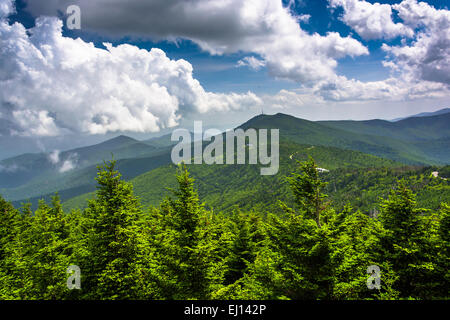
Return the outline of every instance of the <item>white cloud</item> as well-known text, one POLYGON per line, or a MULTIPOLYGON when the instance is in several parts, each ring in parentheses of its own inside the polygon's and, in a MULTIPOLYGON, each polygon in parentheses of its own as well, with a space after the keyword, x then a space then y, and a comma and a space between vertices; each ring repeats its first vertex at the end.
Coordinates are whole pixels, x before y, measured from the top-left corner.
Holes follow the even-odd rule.
POLYGON ((55 136, 63 132, 62 130, 55 125, 55 119, 50 116, 48 110, 41 110, 37 111, 35 110, 26 109, 22 110, 15 110, 11 112, 13 119, 16 120, 16 124, 21 128, 26 130, 19 132, 12 132, 13 135, 36 136, 55 136))
POLYGON ((0 3, 0 19, 4 18, 8 16, 12 13, 13 13, 15 9, 14 7, 13 0, 5 0, 1 2, 0 3))
POLYGON ((49 161, 53 164, 55 165, 59 163, 60 159, 60 152, 59 150, 55 150, 51 152, 48 156, 49 161))
POLYGON ((79 155, 76 153, 71 153, 66 156, 65 155, 65 159, 61 159, 60 154, 61 156, 61 152, 59 150, 55 150, 50 153, 49 153, 47 157, 51 164, 56 165, 54 166, 61 164, 58 169, 58 172, 63 173, 70 171, 76 168, 78 163, 79 155))
POLYGON ((280 90, 277 94, 271 95, 264 95, 262 98, 264 102, 264 109, 284 110, 294 110, 297 108, 310 108, 315 105, 325 106, 332 102, 336 105, 344 103, 358 103, 362 107, 371 101, 390 102, 401 102, 417 100, 434 99, 444 99, 450 96, 450 90, 444 85, 440 83, 425 81, 417 81, 413 82, 405 79, 392 77, 384 80, 363 82, 355 79, 349 79, 344 76, 337 76, 333 79, 329 79, 318 83, 312 88, 305 88, 294 90, 280 90))
MULTIPOLYGON (((131 1, 111 0, 56 0, 52 1, 34 0, 28 1, 28 9, 36 16, 41 14, 54 15, 59 9, 62 13, 69 4, 79 4, 82 11, 82 28, 115 37, 128 35, 156 39, 189 39, 211 54, 247 53, 247 57, 238 62, 237 66, 247 66, 256 70, 265 67, 274 78, 293 80, 301 84, 301 90, 292 91, 282 90, 278 94, 258 96, 250 92, 243 94, 227 94, 207 92, 193 76, 191 64, 184 60, 171 60, 159 49, 143 50, 131 45, 112 46, 106 43, 106 51, 80 40, 61 36, 61 20, 40 17, 30 36, 21 24, 8 25, 4 19, 0 24, 0 102, 5 109, 1 115, 26 130, 20 134, 37 135, 55 135, 66 131, 96 133, 125 130, 147 132, 175 125, 185 115, 197 112, 224 111, 271 105, 276 108, 303 106, 331 101, 395 101, 448 96, 449 55, 448 10, 437 10, 430 6, 413 0, 405 0, 398 6, 352 0, 329 0, 332 7, 343 6, 345 11, 342 19, 366 39, 382 38, 386 40, 400 36, 409 39, 400 46, 382 46, 390 56, 384 64, 395 72, 386 80, 364 82, 338 75, 335 70, 339 59, 370 54, 365 46, 350 36, 343 37, 335 31, 324 35, 306 33, 298 23, 307 19, 305 15, 295 15, 291 9, 295 1, 284 7, 281 0, 172 0, 131 1), (397 11, 401 22, 393 22, 393 10, 397 11), (38 119, 38 123, 21 119, 24 115, 38 119)), ((0 0, 0 4, 10 3, 10 0, 0 0)))
POLYGON ((415 0, 404 0, 397 4, 392 5, 376 3, 370 3, 362 0, 329 0, 331 7, 343 7, 344 13, 341 19, 365 39, 390 39, 399 36, 404 36, 400 45, 393 45, 383 44, 382 48, 388 55, 383 65, 393 71, 391 78, 382 81, 364 82, 338 77, 316 86, 318 93, 327 99, 338 100, 359 99, 363 100, 382 99, 396 100, 429 97, 441 97, 449 94, 450 76, 450 11, 444 9, 438 10, 426 3, 415 0), (401 22, 394 23, 392 15, 395 10, 401 22))
POLYGON ((250 57, 245 57, 242 59, 238 61, 237 65, 238 67, 247 66, 252 69, 254 70, 258 70, 265 66, 266 64, 264 60, 261 60, 252 56, 248 56, 250 57))
POLYGON ((377 39, 381 38, 390 39, 399 36, 403 36, 412 37, 414 33, 411 28, 401 23, 395 23, 392 19, 392 7, 388 4, 372 3, 362 0, 329 0, 331 8, 342 7, 344 11, 342 18, 341 16, 342 21, 351 27, 362 37, 366 39, 377 39))
POLYGON ((405 0, 393 5, 367 2, 363 0, 329 0, 331 7, 343 7, 344 13, 342 20, 362 36, 367 39, 378 39, 382 38, 389 39, 399 36, 403 36, 402 44, 393 46, 384 43, 382 48, 390 55, 383 64, 399 74, 402 79, 413 82, 419 80, 450 84, 450 11, 445 9, 438 10, 426 3, 415 0, 405 0), (393 9, 396 11, 401 22, 394 23, 392 16, 393 9), (408 43, 407 39, 412 39, 408 43))
POLYGON ((1 165, 0 163, 0 172, 12 173, 17 171, 21 169, 20 167, 15 164, 7 165, 1 165))
POLYGON ((329 101, 364 101, 373 100, 396 101, 430 98, 441 98, 449 95, 449 90, 441 84, 432 82, 422 81, 409 81, 404 79, 391 77, 385 80, 364 82, 353 79, 348 79, 342 75, 336 78, 336 79, 318 84, 313 90, 314 93, 329 101))
MULTIPOLYGON (((28 31, 20 22, 10 25, 5 19, 0 19, 0 106, 2 117, 20 127, 18 134, 32 136, 52 136, 67 132, 79 132, 95 134, 118 131, 151 132, 174 126, 183 115, 194 112, 223 111, 252 107, 262 102, 253 94, 218 94, 205 91, 198 81, 193 77, 191 64, 184 60, 172 60, 160 49, 144 50, 126 44, 115 47, 105 43, 106 49, 96 48, 92 43, 61 36, 62 22, 56 18, 42 17, 36 20, 36 26, 28 31)), ((1 8, 10 2, 0 0, 1 8)))
MULTIPOLYGON (((132 0, 128 1, 116 0, 79 0, 75 2, 81 7, 83 29, 104 33, 118 37, 129 35, 159 39, 189 39, 211 54, 220 54, 242 52, 258 54, 265 62, 270 73, 275 77, 293 80, 309 85, 313 82, 331 77, 337 64, 337 59, 347 56, 356 56, 368 54, 368 50, 358 41, 349 37, 342 37, 337 33, 330 33, 324 36, 317 34, 310 34, 301 29, 298 21, 305 21, 308 17, 304 15, 294 15, 290 7, 296 2, 290 1, 289 7, 283 7, 282 1, 266 0, 198 0, 194 1, 178 0, 154 0, 150 1, 132 0)), ((54 14, 59 10, 64 12, 69 4, 73 4, 72 0, 51 1, 35 0, 27 1, 29 10, 34 14, 54 14)))
POLYGON ((449 11, 445 9, 438 10, 431 6, 425 2, 419 2, 416 0, 402 0, 399 4, 395 4, 391 6, 398 12, 400 18, 409 26, 414 28, 422 25, 435 28, 443 25, 445 26, 448 22, 448 17, 449 11))
POLYGON ((385 44, 383 48, 390 56, 385 65, 393 69, 412 81, 416 79, 446 84, 447 88, 450 84, 450 11, 442 9, 438 10, 423 2, 418 2, 415 0, 405 0, 398 4, 393 6, 398 12, 401 19, 407 24, 414 28, 418 28, 414 41, 410 44, 405 44, 398 46, 390 46, 385 44))
POLYGON ((63 162, 59 170, 60 173, 64 173, 72 170, 76 168, 78 159, 78 154, 76 153, 72 153, 74 154, 70 154, 63 162))
POLYGON ((303 14, 299 16, 298 15, 297 20, 300 22, 305 23, 309 23, 311 16, 312 15, 307 14, 303 14))
POLYGON ((264 99, 266 107, 271 108, 283 110, 281 109, 290 109, 290 108, 294 109, 298 107, 306 105, 314 100, 317 102, 317 97, 313 97, 310 93, 301 93, 282 89, 277 94, 273 95, 265 95, 264 99))

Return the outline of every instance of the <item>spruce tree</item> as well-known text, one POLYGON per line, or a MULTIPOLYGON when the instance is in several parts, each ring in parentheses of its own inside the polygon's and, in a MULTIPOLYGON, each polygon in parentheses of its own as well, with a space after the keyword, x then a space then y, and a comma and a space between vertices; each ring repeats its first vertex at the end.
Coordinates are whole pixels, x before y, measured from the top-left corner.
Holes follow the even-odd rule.
POLYGON ((52 205, 48 206, 44 201, 40 201, 39 206, 34 216, 33 222, 30 229, 25 231, 27 244, 31 251, 27 256, 28 268, 33 280, 33 290, 37 299, 63 299, 68 293, 68 289, 66 283, 67 276, 66 272, 67 268, 70 264, 69 260, 68 241, 68 229, 58 193, 52 199, 52 205))
POLYGON ((391 280, 390 267, 383 261, 377 260, 377 251, 380 247, 378 236, 383 232, 383 228, 380 222, 359 211, 353 212, 352 208, 348 206, 337 216, 336 223, 331 226, 333 231, 332 250, 332 263, 334 268, 333 285, 333 299, 378 299, 381 294, 383 298, 396 298, 396 293, 391 287, 391 280), (367 268, 373 265, 377 266, 381 269, 380 282, 380 288, 369 289, 367 286, 367 278, 368 280, 367 268), (340 221, 343 217, 344 221, 340 221))
POLYGON ((43 200, 39 201, 39 206, 34 215, 30 216, 29 206, 24 207, 26 214, 22 216, 18 223, 14 238, 7 246, 8 256, 7 267, 10 271, 8 282, 9 289, 12 297, 20 299, 63 299, 67 297, 68 291, 66 284, 66 270, 69 265, 69 255, 67 243, 68 230, 58 195, 52 199, 52 206, 48 206, 43 200))
POLYGON ((260 216, 255 213, 246 214, 236 210, 230 218, 230 224, 232 235, 231 243, 226 261, 225 285, 231 284, 242 278, 248 270, 248 266, 253 263, 265 237, 265 235, 262 229, 262 224, 260 216))
MULTIPOLYGON (((325 183, 321 181, 314 159, 310 158, 304 162, 300 162, 300 173, 295 173, 288 178, 291 188, 296 200, 296 204, 299 209, 299 213, 281 202, 285 215, 281 217, 271 215, 267 226, 270 249, 279 258, 277 269, 281 275, 280 280, 274 289, 277 296, 285 297, 293 299, 325 299, 330 297, 332 293, 332 284, 333 270, 331 262, 331 231, 326 223, 321 223, 321 215, 326 212, 328 204, 323 200, 328 196, 322 193, 325 183)), ((325 213, 329 217, 334 213, 325 213)))
POLYGON ((15 235, 17 231, 17 225, 20 219, 19 212, 15 209, 11 203, 6 201, 0 195, 0 272, 5 270, 4 261, 5 263, 6 255, 5 249, 8 243, 11 243, 14 239, 15 235))
POLYGON ((166 275, 164 291, 167 299, 207 299, 214 288, 215 284, 220 283, 222 277, 221 264, 216 254, 217 246, 212 237, 211 223, 212 219, 199 200, 198 195, 194 188, 194 179, 190 177, 187 168, 181 164, 177 175, 178 189, 172 191, 175 197, 166 199, 161 205, 161 214, 164 220, 164 228, 160 246, 161 250, 159 258, 162 264, 161 272, 166 275))
POLYGON ((437 297, 442 298, 448 298, 450 295, 450 205, 443 203, 442 206, 440 223, 438 232, 439 236, 439 244, 438 267, 438 271, 440 278, 439 292, 437 293, 437 297))
POLYGON ((101 299, 132 299, 140 296, 141 279, 137 275, 137 262, 140 256, 139 245, 141 238, 139 234, 138 223, 142 215, 140 204, 134 195, 132 185, 122 180, 119 172, 115 169, 116 161, 112 160, 99 167, 96 180, 98 184, 96 198, 90 201, 85 212, 85 220, 87 230, 86 243, 86 255, 81 263, 82 289, 86 298, 101 299))
POLYGON ((13 252, 12 246, 17 238, 17 235, 20 231, 20 213, 12 205, 12 204, 6 201, 0 195, 0 299, 13 299, 19 296, 14 292, 15 290, 14 267, 13 252))
POLYGON ((426 230, 423 216, 427 210, 417 207, 415 196, 411 190, 407 187, 405 181, 400 180, 396 189, 391 190, 390 197, 381 204, 382 210, 380 217, 381 222, 385 231, 380 235, 381 255, 378 260, 389 262, 398 278, 394 285, 394 289, 400 292, 401 297, 426 297, 429 289, 430 273, 434 268, 432 260, 427 250, 432 248, 429 242, 434 238, 433 230, 426 230))
POLYGON ((328 205, 325 201, 327 195, 322 192, 327 183, 320 180, 318 168, 313 158, 309 157, 308 161, 302 162, 298 162, 300 166, 300 173, 295 172, 291 176, 287 178, 289 182, 296 201, 296 203, 299 208, 301 213, 305 215, 307 218, 314 219, 319 228, 321 225, 321 213, 325 211, 328 205))

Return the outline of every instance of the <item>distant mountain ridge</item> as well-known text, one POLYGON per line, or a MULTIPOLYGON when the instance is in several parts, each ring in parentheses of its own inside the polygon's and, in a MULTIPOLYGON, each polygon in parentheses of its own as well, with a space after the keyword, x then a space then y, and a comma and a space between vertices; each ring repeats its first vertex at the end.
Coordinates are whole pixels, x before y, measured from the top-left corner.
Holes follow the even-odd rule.
POLYGON ((306 143, 314 145, 330 146, 359 151, 410 164, 428 164, 449 163, 449 157, 440 155, 436 156, 423 146, 424 141, 442 140, 450 136, 450 113, 438 116, 418 118, 409 118, 396 123, 383 120, 349 121, 319 121, 313 122, 282 113, 273 115, 260 115, 251 119, 239 127, 244 129, 249 128, 279 128, 282 139, 292 140, 297 143, 306 143))
MULTIPOLYGON (((450 163, 450 113, 425 117, 414 117, 395 122, 380 120, 354 121, 310 121, 279 113, 274 115, 259 115, 238 126, 244 129, 252 128, 279 129, 281 142, 290 145, 305 145, 356 151, 407 164, 424 165, 437 165, 450 163)), ((129 179, 171 163, 170 155, 172 147, 176 142, 172 142, 169 135, 142 141, 121 135, 114 138, 95 145, 65 151, 53 154, 49 153, 26 154, 0 161, 0 193, 8 199, 19 202, 31 199, 35 204, 40 197, 48 198, 52 193, 59 191, 64 200, 95 190, 96 166, 104 160, 110 160, 113 154, 118 161, 118 165, 125 178, 129 179)))
POLYGON ((450 113, 444 113, 440 115, 417 117, 410 117, 394 122, 383 120, 374 120, 354 121, 350 120, 344 121, 320 121, 318 122, 327 126, 340 129, 354 133, 388 137, 408 141, 419 141, 445 138, 450 136, 450 113))
POLYGON ((445 108, 432 112, 423 112, 418 114, 412 115, 405 117, 396 118, 388 121, 394 122, 402 120, 409 118, 418 117, 426 117, 450 113, 450 108, 445 108))

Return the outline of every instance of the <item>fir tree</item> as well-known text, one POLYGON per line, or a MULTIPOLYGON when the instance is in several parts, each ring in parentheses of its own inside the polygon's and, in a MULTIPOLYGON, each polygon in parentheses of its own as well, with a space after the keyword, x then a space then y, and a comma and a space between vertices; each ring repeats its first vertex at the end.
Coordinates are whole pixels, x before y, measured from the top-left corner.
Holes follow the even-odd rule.
POLYGON ((138 222, 142 214, 140 205, 133 193, 132 185, 122 180, 120 174, 115 168, 117 162, 113 160, 100 167, 96 179, 98 183, 96 199, 90 201, 85 213, 87 226, 86 253, 85 260, 81 261, 82 289, 87 298, 104 299, 131 299, 139 297, 140 278, 136 276, 137 272, 136 262, 140 259, 139 244, 140 239, 139 235, 138 222))
POLYGON ((450 205, 443 202, 441 212, 441 218, 438 232, 439 236, 439 244, 438 267, 438 272, 440 276, 441 282, 439 286, 439 291, 436 295, 440 298, 450 297, 450 205))
POLYGON ((262 229, 262 224, 261 219, 256 213, 244 214, 238 210, 235 211, 230 219, 232 234, 231 244, 226 262, 225 284, 231 284, 242 278, 248 270, 248 266, 253 263, 264 239, 265 239, 265 235, 262 229))
POLYGON ((320 228, 321 224, 321 213, 325 211, 327 207, 325 200, 328 197, 322 192, 327 183, 322 181, 319 176, 319 172, 316 164, 313 158, 310 157, 306 162, 299 162, 301 173, 295 173, 290 177, 288 179, 298 207, 300 208, 301 213, 305 215, 308 218, 314 219, 316 223, 320 228))
POLYGON ((199 201, 198 195, 194 188, 194 179, 190 177, 186 167, 182 166, 177 176, 178 190, 172 190, 176 199, 168 198, 161 204, 161 213, 163 217, 165 226, 161 245, 160 260, 163 265, 162 272, 167 275, 165 293, 169 299, 206 299, 212 291, 215 283, 221 281, 221 273, 215 252, 217 247, 212 238, 210 224, 211 218, 199 201))
POLYGON ((429 293, 426 287, 430 285, 430 273, 434 268, 431 258, 427 251, 430 246, 430 239, 433 239, 433 230, 425 230, 424 225, 424 215, 427 210, 417 207, 414 193, 406 186, 405 181, 399 181, 397 188, 391 191, 389 198, 381 204, 382 210, 380 219, 385 231, 380 235, 381 253, 380 259, 385 261, 392 265, 393 270, 399 279, 394 283, 394 289, 400 292, 401 297, 423 297, 429 293))

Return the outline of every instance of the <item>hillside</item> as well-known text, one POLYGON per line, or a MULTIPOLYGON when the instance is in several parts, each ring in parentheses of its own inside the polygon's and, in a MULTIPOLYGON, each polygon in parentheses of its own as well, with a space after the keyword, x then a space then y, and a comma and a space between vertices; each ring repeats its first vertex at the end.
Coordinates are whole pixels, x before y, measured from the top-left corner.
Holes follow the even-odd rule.
POLYGON ((104 160, 109 160, 113 157, 120 162, 123 170, 129 179, 163 164, 170 163, 170 149, 151 145, 125 136, 119 136, 115 138, 96 145, 74 149, 54 154, 47 153, 33 154, 26 154, 0 161, 0 184, 0 193, 9 200, 18 203, 30 200, 35 207, 38 199, 42 197, 48 199, 48 195, 58 191, 64 200, 95 189, 96 166, 104 160))
MULTIPOLYGON (((30 200, 35 206, 39 198, 49 199, 54 192, 59 191, 63 201, 94 190, 95 182, 96 165, 112 157, 119 160, 119 166, 128 180, 148 171, 170 163, 170 154, 173 143, 168 134, 164 136, 143 141, 139 141, 125 136, 120 136, 96 145, 64 151, 57 154, 27 154, 0 161, 0 194, 17 204, 30 200)), ((254 128, 280 129, 280 139, 288 149, 295 145, 338 148, 340 150, 353 150, 410 165, 440 165, 449 163, 450 155, 450 136, 448 126, 450 114, 407 119, 393 123, 381 120, 359 121, 326 121, 314 122, 279 113, 274 115, 259 115, 238 127, 243 129, 254 128), (420 138, 419 132, 425 132, 420 138)), ((371 167, 371 161, 365 158, 363 166, 371 167)), ((349 159, 349 164, 355 165, 355 159, 349 159)))
POLYGON ((390 120, 391 121, 393 122, 401 120, 408 118, 415 117, 425 117, 439 115, 443 114, 450 113, 450 108, 445 108, 432 112, 424 112, 417 114, 412 115, 405 117, 398 118, 390 120))
MULTIPOLYGON (((95 179, 97 171, 97 165, 93 165, 88 167, 56 176, 50 176, 43 178, 35 179, 24 185, 18 188, 10 189, 5 189, 2 195, 9 198, 13 202, 15 206, 20 206, 25 202, 31 202, 33 209, 37 206, 38 200, 43 199, 47 201, 51 199, 55 192, 58 192, 63 201, 91 191, 95 190, 96 183, 95 179)), ((129 180, 141 174, 171 162, 170 153, 164 150, 161 154, 153 156, 118 160, 117 165, 125 179, 129 180)))
POLYGON ((267 115, 260 115, 239 126, 244 129, 251 128, 279 128, 281 138, 295 142, 316 145, 332 146, 340 148, 354 150, 410 164, 445 164, 450 162, 449 158, 438 157, 422 146, 413 144, 408 140, 402 140, 406 137, 412 132, 418 132, 422 130, 426 132, 425 136, 436 138, 450 137, 450 132, 448 128, 450 114, 426 118, 419 122, 414 119, 407 119, 397 123, 396 130, 392 129, 392 123, 381 120, 359 121, 321 121, 315 122, 297 118, 286 114, 279 113, 273 116, 267 115), (395 135, 389 134, 390 130, 395 131, 395 135), (384 134, 384 129, 389 133, 384 134))
POLYGON ((400 140, 409 141, 425 141, 445 138, 450 136, 450 112, 438 115, 417 117, 412 117, 393 122, 382 120, 352 121, 320 121, 319 123, 329 127, 346 131, 358 134, 365 134, 384 137, 388 137, 400 140))
MULTIPOLYGON (((441 201, 445 201, 450 193, 450 185, 448 181, 443 179, 432 179, 431 172, 437 168, 427 167, 405 167, 398 163, 358 152, 329 147, 298 145, 294 143, 282 143, 280 147, 280 172, 275 176, 260 176, 259 166, 253 165, 187 165, 191 175, 195 178, 200 197, 207 207, 219 211, 229 211, 236 207, 246 210, 254 210, 266 212, 279 212, 278 199, 291 204, 293 200, 285 178, 296 170, 296 160, 306 160, 308 156, 312 156, 317 162, 319 166, 330 171, 321 174, 322 178, 329 183, 327 190, 331 200, 340 208, 349 203, 367 213, 376 208, 380 196, 386 196, 398 179, 404 178, 418 194, 418 202, 431 208, 438 208, 441 201)), ((176 184, 175 174, 176 170, 176 165, 166 165, 143 174, 131 180, 135 193, 145 206, 158 206, 162 199, 171 194, 167 188, 174 188, 176 184)), ((64 203, 65 209, 82 208, 86 205, 86 201, 94 197, 94 193, 88 193, 69 200, 64 203)))
MULTIPOLYGON (((354 151, 349 151, 331 147, 301 145, 291 142, 281 142, 280 147, 280 169, 278 174, 274 176, 260 176, 260 165, 188 165, 188 168, 196 180, 200 196, 209 206, 217 210, 227 210, 236 205, 242 208, 249 208, 263 207, 262 209, 274 208, 276 204, 274 199, 280 199, 289 194, 284 178, 296 169, 296 160, 306 160, 310 155, 317 161, 318 165, 328 170, 339 170, 343 168, 392 167, 402 166, 399 163, 354 151)), ((176 183, 175 177, 176 165, 166 165, 143 174, 131 180, 136 192, 144 205, 157 205, 169 193, 166 188, 173 188, 176 183)), ((86 194, 70 200, 65 203, 66 208, 84 207, 86 200, 94 194, 86 194)))

